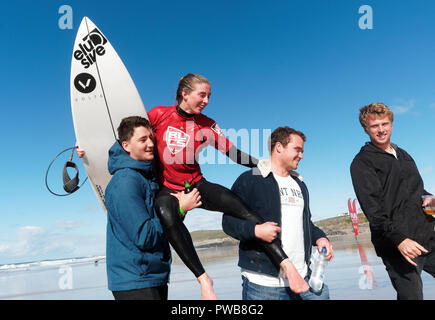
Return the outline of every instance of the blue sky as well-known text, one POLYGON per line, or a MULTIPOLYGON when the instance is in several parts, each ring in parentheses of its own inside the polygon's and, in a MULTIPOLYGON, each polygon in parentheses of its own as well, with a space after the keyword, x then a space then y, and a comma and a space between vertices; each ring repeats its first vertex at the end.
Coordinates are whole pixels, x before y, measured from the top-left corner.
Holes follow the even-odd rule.
MULTIPOLYGON (((1 2, 0 36, 3 42, 0 58, 0 103, 3 114, 0 119, 3 142, 0 170, 1 182, 0 264, 105 253, 105 216, 88 184, 70 197, 54 197, 45 188, 44 179, 47 166, 57 153, 75 143, 69 92, 70 63, 75 35, 83 16, 88 16, 102 31, 117 51, 135 82, 147 110, 157 105, 173 105, 178 78, 189 72, 202 74, 212 82, 212 98, 204 113, 225 129, 265 130, 287 125, 303 131, 307 137, 304 156, 298 170, 310 189, 313 221, 347 211, 346 200, 354 195, 349 172, 350 162, 367 139, 358 122, 358 108, 372 102, 384 102, 396 112, 392 140, 411 154, 416 161, 428 191, 435 193, 435 150, 433 146, 435 115, 435 4, 428 1, 289 1, 195 1, 39 1, 1 2), (60 5, 68 4, 73 9, 73 29, 61 30, 58 25, 60 5), (360 5, 371 5, 373 12, 373 30, 359 29, 360 5)), ((208 180, 230 187, 237 176, 245 170, 241 165, 203 165, 203 173, 208 180)), ((220 214, 196 210, 185 220, 191 230, 220 228, 220 214)), ((52 188, 62 193, 60 168, 67 155, 54 166, 48 178, 52 188)))

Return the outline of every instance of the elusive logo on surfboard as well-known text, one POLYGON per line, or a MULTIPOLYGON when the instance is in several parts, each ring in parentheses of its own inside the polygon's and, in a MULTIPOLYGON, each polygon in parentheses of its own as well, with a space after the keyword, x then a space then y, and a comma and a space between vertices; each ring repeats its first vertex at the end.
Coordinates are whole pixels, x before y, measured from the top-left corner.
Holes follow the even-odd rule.
POLYGON ((94 77, 90 74, 86 73, 80 73, 75 77, 74 81, 74 85, 77 90, 82 93, 86 94, 92 92, 96 87, 96 81, 94 77))
POLYGON ((107 40, 97 28, 96 28, 87 35, 82 39, 83 42, 78 44, 78 49, 74 51, 73 55, 75 59, 81 61, 81 63, 84 67, 86 69, 96 62, 97 55, 102 56, 106 53, 104 46, 107 42, 107 40))
POLYGON ((190 139, 190 136, 184 132, 178 129, 171 126, 168 126, 165 137, 166 143, 168 148, 172 154, 175 154, 179 152, 184 149, 187 145, 190 139))

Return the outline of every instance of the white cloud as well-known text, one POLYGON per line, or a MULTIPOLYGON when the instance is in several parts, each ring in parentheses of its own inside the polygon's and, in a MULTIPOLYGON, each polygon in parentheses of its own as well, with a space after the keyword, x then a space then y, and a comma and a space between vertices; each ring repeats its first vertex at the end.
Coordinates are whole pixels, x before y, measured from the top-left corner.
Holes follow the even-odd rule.
POLYGON ((83 210, 86 212, 93 213, 99 213, 99 214, 103 212, 104 214, 104 212, 100 205, 98 204, 89 204, 85 205, 83 210))
POLYGON ((431 166, 427 167, 426 167, 420 170, 420 174, 425 174, 430 172, 433 171, 433 167, 431 166))
POLYGON ((72 245, 70 242, 61 241, 58 236, 49 233, 43 228, 36 226, 25 226, 17 229, 17 236, 16 240, 10 244, 4 244, 0 246, 0 253, 7 256, 17 257, 30 257, 45 256, 62 252, 66 253, 74 251, 72 245))
POLYGON ((79 228, 85 225, 85 224, 79 221, 71 221, 59 220, 55 222, 55 228, 60 229, 64 229, 62 230, 68 231, 79 228))
POLYGON ((104 231, 100 234, 73 234, 70 232, 66 233, 65 230, 71 230, 82 225, 80 222, 68 221, 57 221, 56 224, 57 229, 50 231, 38 226, 24 226, 16 230, 16 239, 11 239, 6 243, 0 243, 0 264, 13 262, 35 261, 51 259, 67 258, 80 256, 101 255, 105 254, 105 238, 104 231))
POLYGON ((26 241, 30 240, 34 237, 37 237, 41 235, 45 234, 45 230, 43 228, 36 226, 27 226, 20 228, 17 232, 18 238, 19 240, 26 241))
POLYGON ((415 100, 413 99, 409 99, 411 100, 400 100, 398 104, 395 104, 391 106, 391 108, 394 113, 394 114, 399 115, 407 113, 412 109, 413 109, 415 105, 415 100))

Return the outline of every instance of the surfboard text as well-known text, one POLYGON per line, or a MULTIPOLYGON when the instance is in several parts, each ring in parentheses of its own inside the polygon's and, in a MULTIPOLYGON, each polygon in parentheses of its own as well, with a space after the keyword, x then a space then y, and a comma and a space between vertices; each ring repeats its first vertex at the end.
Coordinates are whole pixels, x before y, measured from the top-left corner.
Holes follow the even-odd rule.
POLYGON ((86 69, 96 62, 97 55, 102 56, 106 53, 104 46, 107 42, 107 39, 103 36, 99 30, 95 28, 95 29, 88 34, 88 35, 83 38, 83 42, 78 44, 79 49, 75 50, 73 54, 75 59, 81 61, 81 63, 84 67, 86 69))

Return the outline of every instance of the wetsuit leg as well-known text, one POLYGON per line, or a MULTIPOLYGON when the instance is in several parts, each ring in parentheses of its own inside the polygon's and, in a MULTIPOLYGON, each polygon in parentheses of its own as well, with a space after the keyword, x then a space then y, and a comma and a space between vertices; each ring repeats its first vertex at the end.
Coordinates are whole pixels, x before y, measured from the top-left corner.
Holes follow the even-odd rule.
MULTIPOLYGON (((237 218, 257 222, 259 225, 265 222, 262 218, 247 208, 247 206, 230 190, 220 185, 208 182, 203 177, 195 186, 201 194, 202 208, 212 211, 219 211, 228 214, 237 218)), ((270 243, 258 239, 258 242, 277 268, 279 268, 282 261, 288 257, 284 252, 281 246, 279 239, 276 239, 270 243)))
POLYGON ((164 186, 157 195, 155 202, 155 207, 165 233, 166 238, 177 253, 183 262, 194 274, 197 278, 205 272, 194 247, 192 239, 188 230, 185 226, 179 214, 178 208, 179 204, 177 198, 169 194, 174 192, 164 186))

